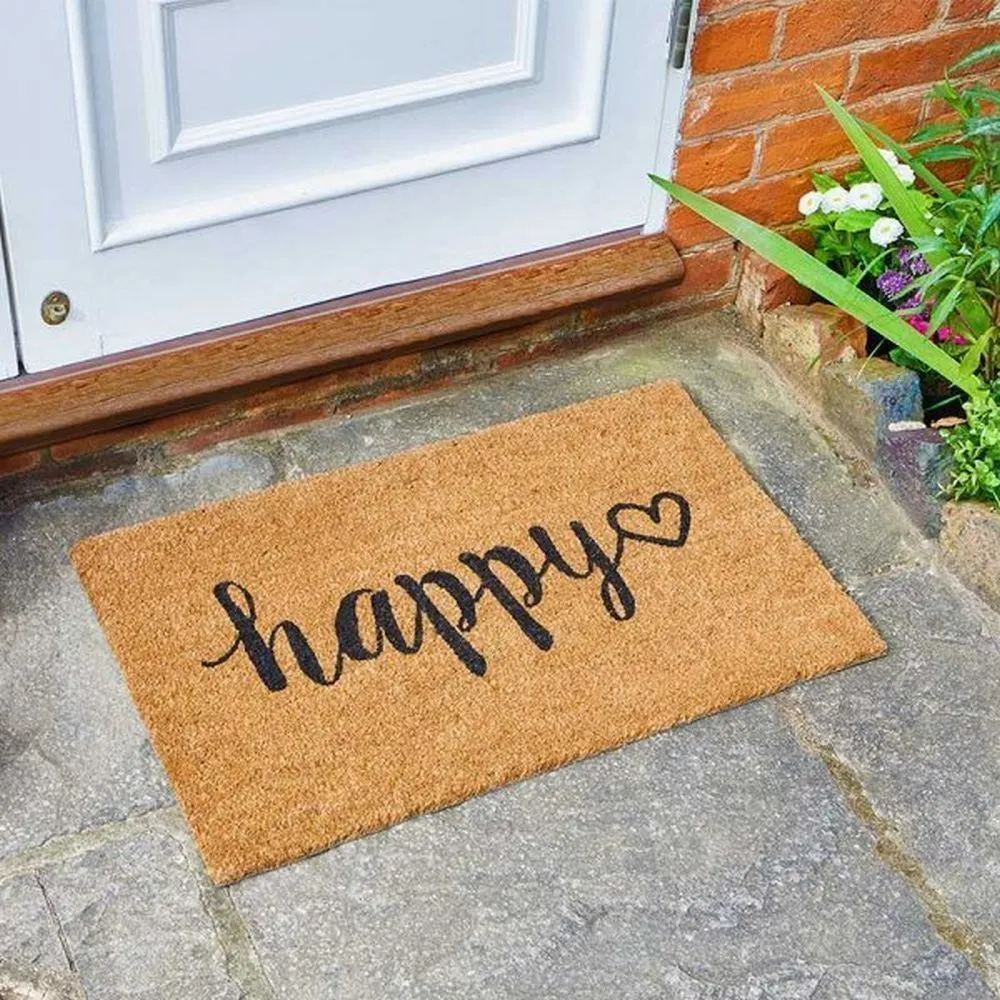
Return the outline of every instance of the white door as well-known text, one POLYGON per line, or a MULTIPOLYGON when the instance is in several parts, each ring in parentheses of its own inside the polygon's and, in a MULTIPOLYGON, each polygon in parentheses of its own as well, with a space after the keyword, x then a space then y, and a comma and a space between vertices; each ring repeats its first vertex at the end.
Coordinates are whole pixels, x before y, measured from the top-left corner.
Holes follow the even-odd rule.
POLYGON ((8 0, 0 5, 0 171, 24 364, 38 371, 377 287, 458 269, 645 223, 650 207, 649 170, 655 166, 665 89, 670 0, 124 0, 8 0), (68 319, 52 326, 42 321, 41 302, 55 290, 70 298, 68 319))

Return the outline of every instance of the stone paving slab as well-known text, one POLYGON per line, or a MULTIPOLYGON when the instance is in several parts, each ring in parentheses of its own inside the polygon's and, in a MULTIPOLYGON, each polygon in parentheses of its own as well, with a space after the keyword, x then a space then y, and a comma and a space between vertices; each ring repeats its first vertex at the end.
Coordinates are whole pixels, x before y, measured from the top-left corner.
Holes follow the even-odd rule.
POLYGON ((59 921, 67 949, 87 996, 104 1000, 188 1000, 203 997, 215 1000, 239 1000, 243 990, 228 976, 225 954, 216 936, 216 929, 203 906, 199 883, 179 842, 164 831, 148 831, 128 841, 114 843, 42 870, 39 877, 59 921))
POLYGON ((854 770, 875 810, 890 819, 894 832, 920 862, 923 871, 953 914, 967 921, 979 936, 995 968, 1000 969, 1000 752, 1000 616, 981 604, 951 578, 928 569, 910 569, 870 582, 858 591, 860 602, 878 622, 890 646, 890 654, 881 661, 791 690, 787 696, 806 712, 819 738, 854 770))
POLYGON ((720 315, 650 328, 606 345, 398 404, 221 447, 201 457, 50 493, 0 514, 0 997, 21 1000, 156 998, 273 1000, 354 997, 616 998, 669 1000, 892 1000, 1000 997, 998 908, 1000 802, 997 620, 938 568, 935 555, 863 469, 843 461, 764 362, 736 337, 731 319, 720 315), (77 537, 424 443, 663 377, 680 377, 739 455, 885 631, 891 656, 494 793, 220 891, 208 882, 100 630, 68 562, 68 548, 77 537))
POLYGON ((59 938, 58 929, 41 885, 36 876, 21 875, 0 883, 0 957, 4 962, 22 967, 39 967, 50 971, 69 972, 69 967, 59 938))
POLYGON ((275 474, 266 456, 238 453, 209 456, 193 466, 162 475, 125 478, 99 488, 32 503, 0 516, 0 849, 0 858, 38 845, 51 838, 153 809, 172 801, 170 789, 89 602, 70 563, 69 550, 78 538, 268 485, 275 474))
POLYGON ((513 786, 237 885, 231 891, 279 999, 432 998, 725 997, 848 997, 861 983, 886 1000, 991 996, 967 962, 937 937, 905 882, 875 860, 867 833, 845 807, 820 760, 804 754, 772 704, 762 701, 513 786))

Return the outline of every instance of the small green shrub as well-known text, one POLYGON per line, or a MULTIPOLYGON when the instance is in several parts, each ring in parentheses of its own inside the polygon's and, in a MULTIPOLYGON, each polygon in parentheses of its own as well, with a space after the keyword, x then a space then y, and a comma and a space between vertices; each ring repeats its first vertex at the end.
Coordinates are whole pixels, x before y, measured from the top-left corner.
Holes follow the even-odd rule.
POLYGON ((954 461, 952 477, 947 491, 953 499, 981 500, 1000 508, 1000 380, 992 384, 988 394, 968 401, 965 405, 967 423, 942 432, 952 452, 954 461))

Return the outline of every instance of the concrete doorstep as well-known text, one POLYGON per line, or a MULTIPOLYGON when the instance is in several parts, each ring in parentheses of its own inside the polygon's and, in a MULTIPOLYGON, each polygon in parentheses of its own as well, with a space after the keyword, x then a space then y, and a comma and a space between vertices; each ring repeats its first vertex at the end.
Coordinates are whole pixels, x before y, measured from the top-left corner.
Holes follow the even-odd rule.
POLYGON ((383 1000, 606 998, 641 1000, 979 1000, 1000 995, 1000 618, 959 583, 867 465, 823 432, 729 314, 645 326, 610 342, 362 412, 219 444, 197 455, 160 455, 129 471, 7 494, 0 518, 0 997, 36 1000, 383 1000), (78 538, 667 377, 682 380, 732 448, 882 631, 891 648, 888 656, 468 801, 223 889, 211 885, 67 552, 78 538))

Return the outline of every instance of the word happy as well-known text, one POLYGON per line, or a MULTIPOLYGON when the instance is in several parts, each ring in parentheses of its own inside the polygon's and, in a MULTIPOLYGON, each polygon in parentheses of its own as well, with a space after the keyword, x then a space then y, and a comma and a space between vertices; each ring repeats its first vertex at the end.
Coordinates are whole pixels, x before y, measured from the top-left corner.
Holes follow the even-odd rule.
POLYGON ((494 600, 539 650, 550 650, 554 637, 533 612, 543 601, 545 578, 551 571, 580 582, 599 575, 601 600, 609 617, 618 623, 633 618, 637 601, 621 570, 626 551, 637 544, 673 548, 684 547, 691 529, 691 509, 686 499, 675 492, 660 492, 648 504, 618 503, 608 510, 605 518, 615 537, 613 552, 601 546, 581 522, 572 520, 569 525, 579 550, 571 557, 559 550, 545 527, 533 526, 527 532, 538 553, 534 560, 513 547, 498 545, 481 554, 462 552, 457 559, 475 578, 474 590, 451 571, 431 569, 418 579, 403 572, 393 579, 398 591, 358 589, 342 597, 333 621, 338 653, 329 668, 325 667, 301 627, 291 620, 279 621, 266 636, 260 630, 256 601, 248 589, 236 581, 219 582, 212 592, 235 631, 230 647, 219 658, 201 662, 204 667, 218 667, 242 651, 267 689, 275 693, 287 687, 287 679, 278 658, 279 639, 283 641, 300 671, 317 685, 330 686, 340 679, 346 661, 363 662, 378 659, 388 646, 405 656, 419 653, 430 631, 440 637, 463 666, 476 676, 485 676, 488 661, 472 641, 481 602, 494 600), (496 570, 517 579, 516 594, 496 570), (675 515, 664 522, 664 509, 675 515))

